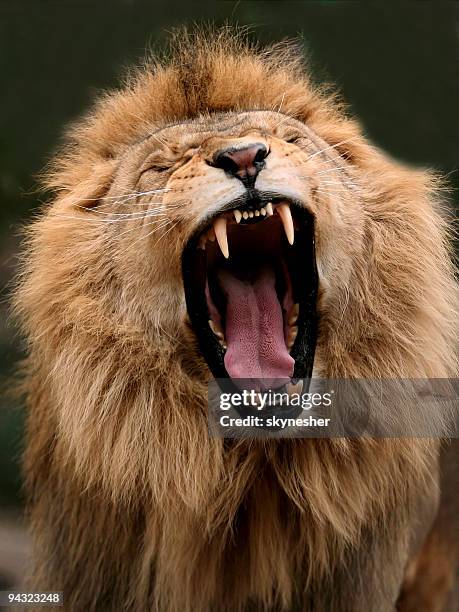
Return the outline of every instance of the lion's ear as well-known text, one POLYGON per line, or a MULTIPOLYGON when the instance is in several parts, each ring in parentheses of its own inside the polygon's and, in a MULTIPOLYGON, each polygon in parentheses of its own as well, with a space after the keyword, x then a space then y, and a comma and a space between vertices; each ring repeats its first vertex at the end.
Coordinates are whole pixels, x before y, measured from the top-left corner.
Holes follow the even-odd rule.
POLYGON ((114 176, 116 165, 116 160, 111 159, 107 160, 97 160, 90 164, 87 163, 83 166, 72 168, 68 166, 63 170, 61 169, 46 178, 46 186, 55 192, 57 195, 56 201, 67 208, 76 207, 92 208, 99 205, 110 189, 114 176))
POLYGON ((93 165, 91 171, 87 176, 85 180, 78 184, 79 205, 87 208, 91 208, 98 205, 108 192, 112 183, 116 164, 114 160, 99 161, 93 165))

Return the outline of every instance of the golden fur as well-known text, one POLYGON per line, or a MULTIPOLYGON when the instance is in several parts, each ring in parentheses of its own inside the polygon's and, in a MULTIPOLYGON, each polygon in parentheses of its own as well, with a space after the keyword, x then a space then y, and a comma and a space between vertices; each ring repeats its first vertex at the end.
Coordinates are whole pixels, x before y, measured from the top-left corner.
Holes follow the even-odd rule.
POLYGON ((427 499, 426 530, 435 511, 437 442, 426 439, 349 439, 245 441, 208 438, 206 415, 206 383, 210 375, 187 323, 179 259, 186 241, 208 208, 231 187, 224 174, 202 162, 223 141, 256 132, 269 140, 272 150, 265 180, 306 192, 316 223, 317 258, 320 277, 319 334, 315 370, 327 377, 446 377, 456 375, 457 295, 438 183, 431 173, 404 167, 368 144, 355 121, 346 117, 335 97, 312 86, 298 51, 283 44, 259 51, 239 36, 223 31, 212 36, 181 33, 173 40, 171 58, 149 61, 120 91, 104 95, 92 112, 69 131, 67 144, 45 176, 45 186, 55 195, 30 228, 15 302, 28 343, 27 384, 29 411, 25 469, 35 547, 32 584, 35 589, 64 589, 67 609, 192 611, 264 609, 391 610, 412 547, 410 525, 422 500, 427 499), (122 215, 160 204, 171 223, 156 232, 139 217, 128 219, 122 215), (122 195, 166 187, 168 192, 128 199, 122 195), (379 568, 386 568, 384 579, 376 580, 379 568))

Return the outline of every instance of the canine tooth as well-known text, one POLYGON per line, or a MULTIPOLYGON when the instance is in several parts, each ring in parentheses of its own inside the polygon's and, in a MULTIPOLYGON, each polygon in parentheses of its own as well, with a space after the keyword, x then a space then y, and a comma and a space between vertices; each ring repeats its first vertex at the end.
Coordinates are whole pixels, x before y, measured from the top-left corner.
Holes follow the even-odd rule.
POLYGON ((255 216, 258 216, 256 217, 260 216, 260 212, 261 211, 257 210, 254 212, 255 216))
POLYGON ((249 218, 253 218, 254 216, 254 214, 251 210, 249 213, 249 218))
POLYGON ((240 222, 242 218, 242 213, 238 210, 237 209, 233 211, 235 219, 237 223, 241 223, 240 222))
POLYGON ((249 215, 248 214, 246 211, 244 211, 242 216, 243 216, 244 219, 247 219, 249 215))
POLYGON ((288 323, 289 325, 293 325, 296 321, 298 317, 299 311, 299 305, 300 304, 296 303, 292 306, 288 319, 288 323))
POLYGON ((212 331, 220 340, 224 340, 224 336, 222 332, 214 322, 213 320, 209 319, 208 324, 212 331))
POLYGON ((289 395, 290 396, 294 394, 299 394, 302 392, 303 386, 303 381, 299 380, 295 385, 289 382, 286 386, 286 390, 289 395))
POLYGON ((271 202, 270 202, 266 205, 265 209, 266 207, 267 214, 268 216, 272 216, 274 214, 273 211, 273 207, 271 202))
POLYGON ((288 349, 291 349, 293 345, 297 335, 298 331, 298 327, 297 326, 293 326, 289 328, 288 332, 287 343, 288 349))
POLYGON ((228 244, 226 227, 227 221, 225 216, 220 216, 215 219, 213 224, 213 228, 215 232, 216 239, 225 258, 229 259, 229 251, 228 244))
POLYGON ((294 230, 293 221, 291 213, 289 204, 282 204, 277 207, 278 214, 281 218, 288 241, 292 246, 294 242, 294 230))
POLYGON ((263 206, 260 210, 260 212, 262 216, 266 216, 267 212, 266 214, 266 210, 263 206))

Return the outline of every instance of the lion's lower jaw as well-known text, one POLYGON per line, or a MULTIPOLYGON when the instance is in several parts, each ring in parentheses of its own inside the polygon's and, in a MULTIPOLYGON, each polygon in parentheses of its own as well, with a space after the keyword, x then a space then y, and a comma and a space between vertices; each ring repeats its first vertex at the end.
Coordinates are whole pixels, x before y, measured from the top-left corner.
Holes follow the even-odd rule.
POLYGON ((74 467, 63 467, 64 440, 52 441, 54 428, 44 422, 52 417, 37 410, 33 413, 40 424, 29 423, 35 438, 30 440, 26 461, 33 527, 36 537, 36 574, 32 582, 35 588, 63 589, 68 610, 157 610, 161 612, 268 609, 291 609, 298 604, 302 610, 392 610, 407 554, 406 527, 418 498, 425 496, 426 477, 436 447, 426 440, 373 441, 311 440, 259 445, 236 444, 226 449, 209 441, 201 456, 193 455, 185 447, 181 464, 155 464, 155 481, 150 489, 136 487, 139 497, 111 496, 94 484, 85 488, 75 477, 74 467), (379 587, 382 570, 386 587, 383 592, 379 587), (341 607, 348 599, 350 608, 341 607))

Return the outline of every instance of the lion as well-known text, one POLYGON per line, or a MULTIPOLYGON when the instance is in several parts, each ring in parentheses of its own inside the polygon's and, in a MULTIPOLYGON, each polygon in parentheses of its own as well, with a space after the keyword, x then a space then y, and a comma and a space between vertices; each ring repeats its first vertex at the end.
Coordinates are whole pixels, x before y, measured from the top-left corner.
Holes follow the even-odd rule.
POLYGON ((242 33, 229 30, 180 32, 172 38, 170 54, 149 59, 120 89, 103 95, 89 114, 69 129, 66 142, 44 175, 43 186, 52 196, 28 229, 14 303, 29 350, 24 370, 28 409, 24 470, 34 548, 29 588, 63 592, 65 610, 247 611, 254 610, 374 611, 454 609, 457 562, 457 513, 443 503, 455 471, 440 471, 441 456, 457 457, 457 446, 431 437, 350 437, 295 439, 229 439, 208 435, 207 384, 212 378, 285 379, 291 388, 312 375, 332 379, 454 378, 457 374, 457 295, 448 218, 440 179, 430 171, 406 167, 371 145, 335 93, 312 82, 299 45, 282 43, 261 49, 242 33))

